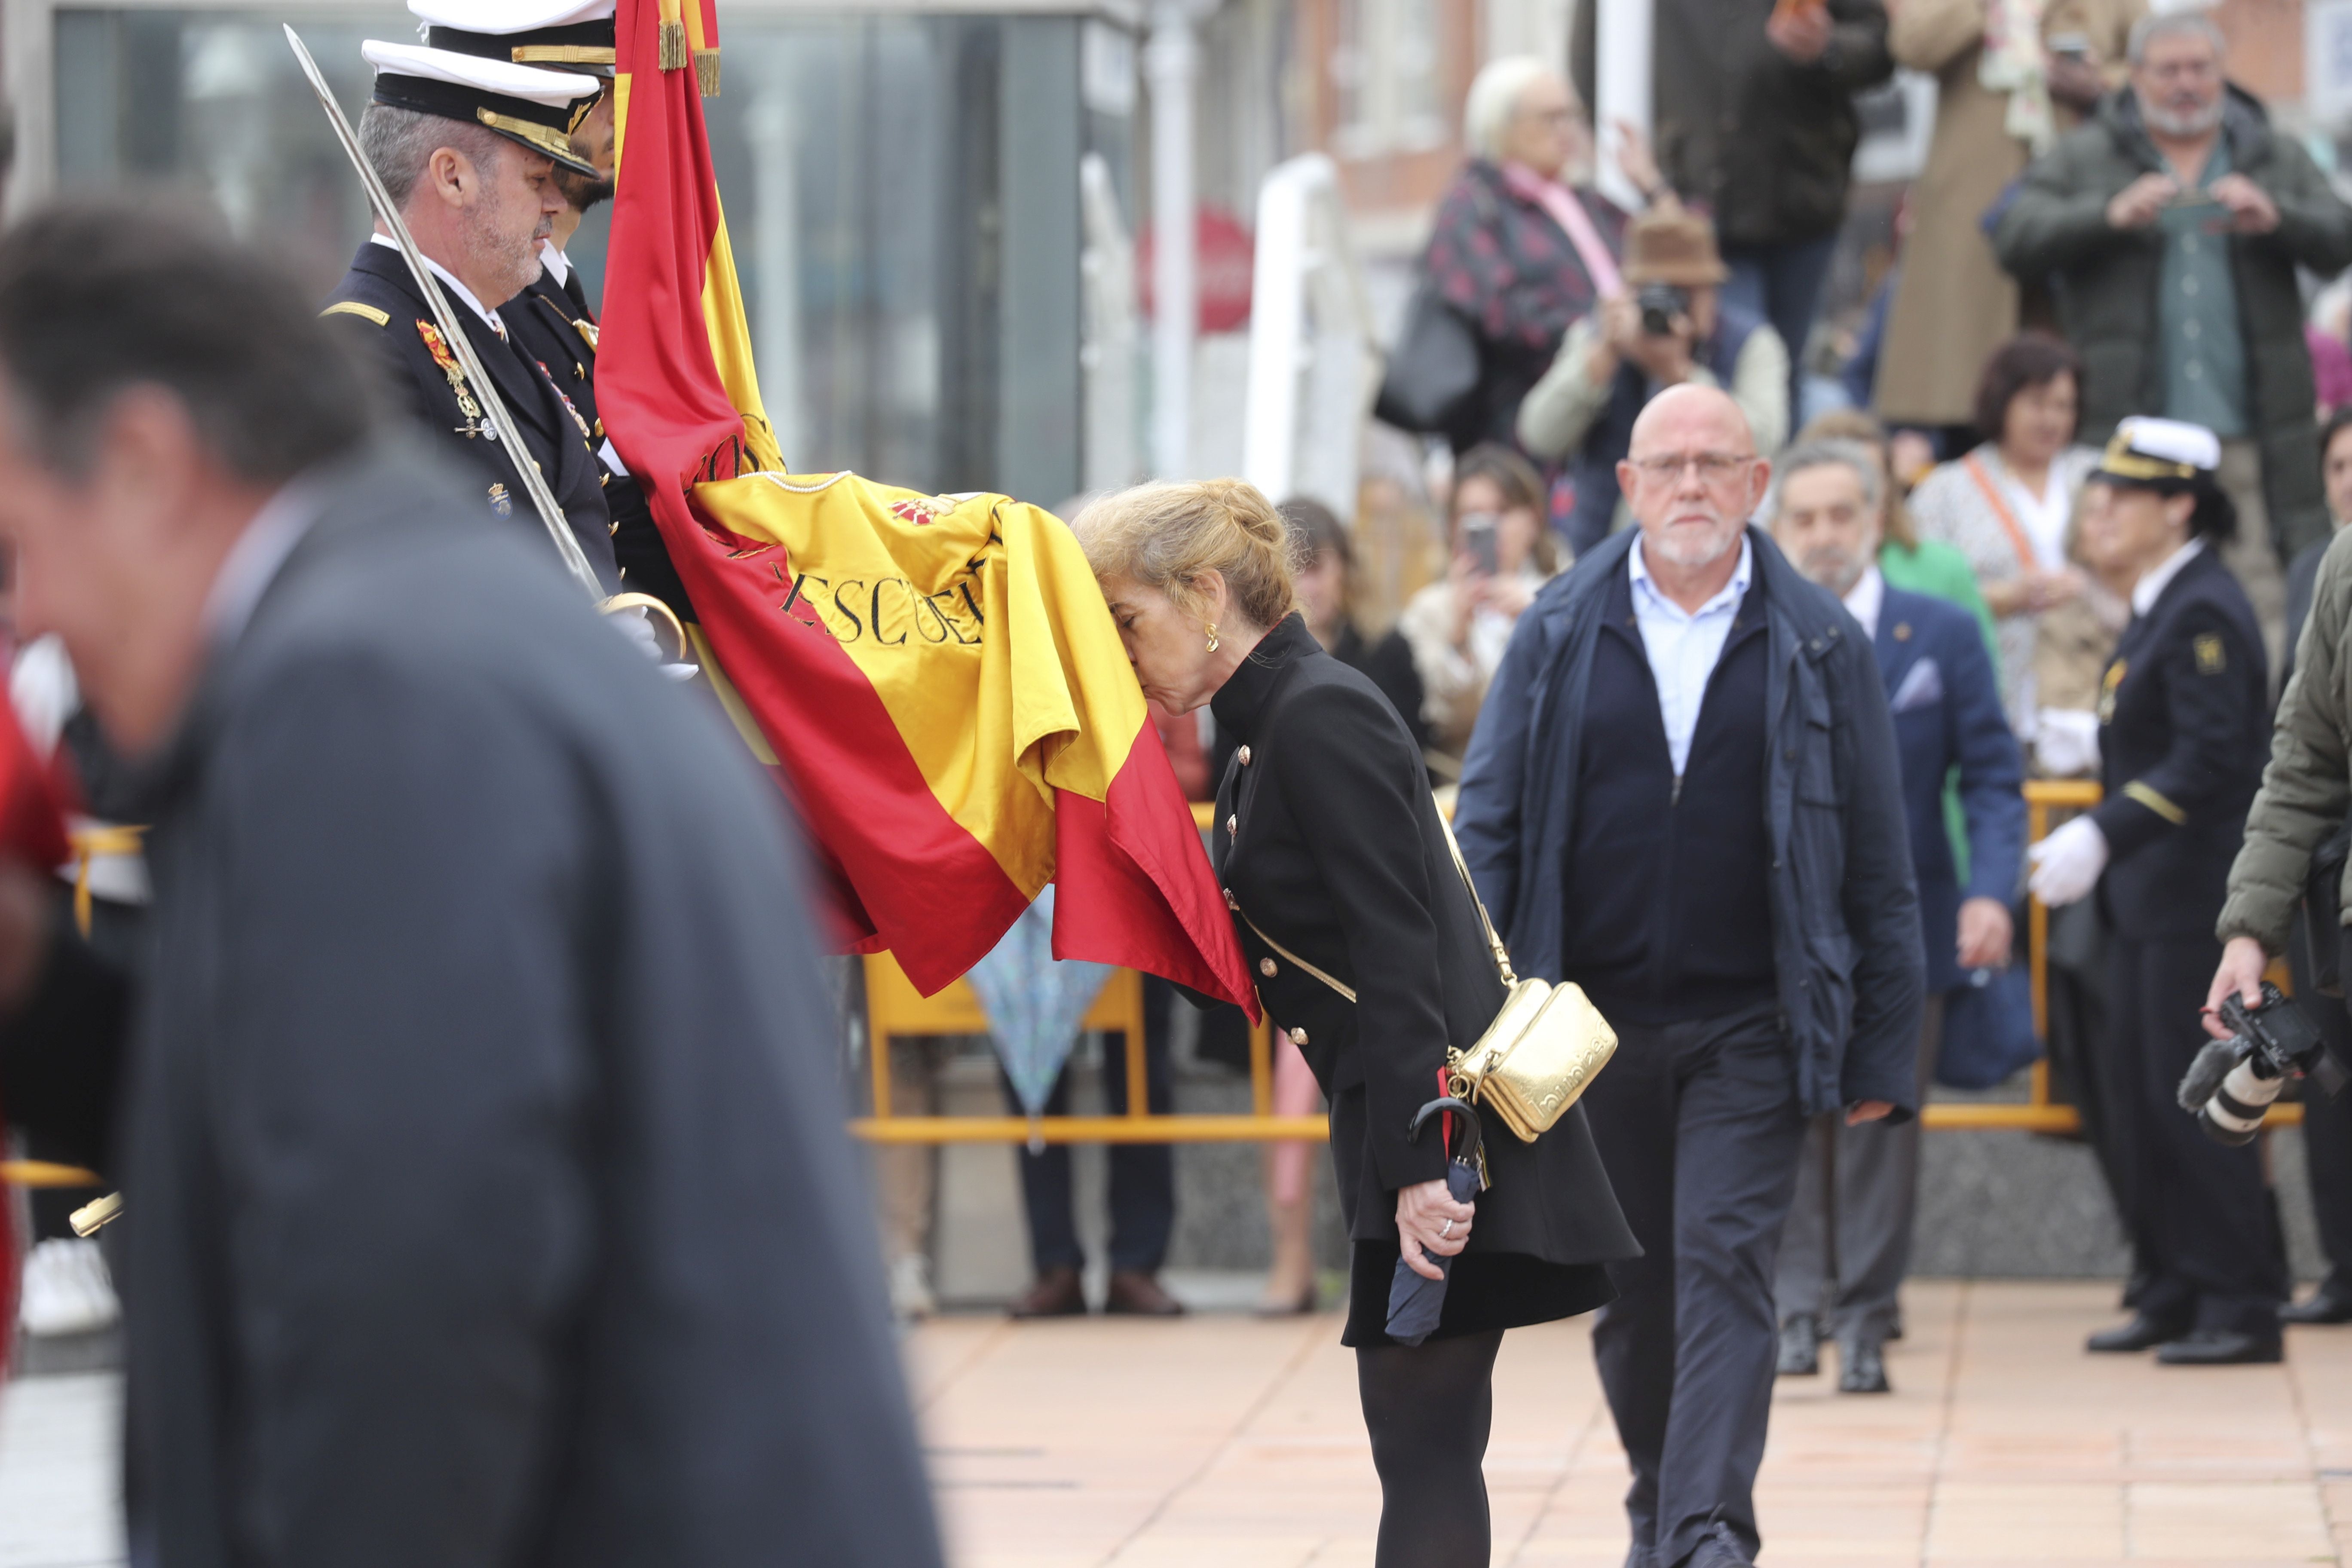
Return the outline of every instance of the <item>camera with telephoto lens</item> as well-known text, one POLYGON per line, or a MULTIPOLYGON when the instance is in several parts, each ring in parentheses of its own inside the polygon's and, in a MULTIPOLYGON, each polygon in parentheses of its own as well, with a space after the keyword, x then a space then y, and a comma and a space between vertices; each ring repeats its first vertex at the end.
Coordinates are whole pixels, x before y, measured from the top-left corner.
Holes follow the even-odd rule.
POLYGON ((2329 1054, 2315 1023, 2294 1001, 2265 981, 2259 1005, 2249 1007, 2234 991, 2216 1009, 2231 1037, 2206 1044, 2180 1084, 2178 1100, 2212 1140, 2229 1146, 2250 1142, 2289 1078, 2307 1076, 2332 1098, 2346 1085, 2347 1074, 2329 1054))
POLYGON ((1675 318, 1687 314, 1691 299, 1686 289, 1666 283, 1650 283, 1640 287, 1634 300, 1640 312, 1642 329, 1644 334, 1653 337, 1669 337, 1675 334, 1675 318))

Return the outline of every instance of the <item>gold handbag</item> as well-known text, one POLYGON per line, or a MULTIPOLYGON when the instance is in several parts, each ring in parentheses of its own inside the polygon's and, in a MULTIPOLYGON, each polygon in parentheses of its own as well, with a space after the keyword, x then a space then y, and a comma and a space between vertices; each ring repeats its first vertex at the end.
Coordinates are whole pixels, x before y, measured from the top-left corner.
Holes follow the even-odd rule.
POLYGON ((1538 978, 1518 979, 1471 879, 1450 828, 1441 816, 1450 852, 1468 890, 1508 994, 1493 1021, 1467 1053, 1448 1048, 1449 1089, 1455 1097, 1492 1109, 1521 1141, 1532 1142, 1567 1113, 1615 1052, 1617 1036, 1579 985, 1570 983, 1557 986, 1538 978))
MULTIPOLYGON (((1468 1051, 1447 1048, 1448 1093, 1495 1111, 1522 1142, 1532 1142, 1564 1117, 1614 1053, 1618 1037, 1579 986, 1571 983, 1555 986, 1538 978, 1518 979, 1473 884, 1449 827, 1440 816, 1449 849, 1473 900, 1507 994, 1494 1020, 1468 1051)), ((1356 991, 1278 944, 1244 913, 1243 920, 1270 949, 1351 1003, 1357 1002, 1356 991)))

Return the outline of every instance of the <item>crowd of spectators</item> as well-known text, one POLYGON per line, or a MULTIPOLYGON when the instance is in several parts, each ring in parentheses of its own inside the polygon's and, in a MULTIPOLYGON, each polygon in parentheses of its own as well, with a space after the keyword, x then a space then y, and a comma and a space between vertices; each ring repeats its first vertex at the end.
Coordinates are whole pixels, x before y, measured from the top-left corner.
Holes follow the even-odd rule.
MULTIPOLYGON (((2021 963, 2026 892, 2007 816, 2021 817, 2019 779, 2089 778, 2117 791, 2115 710, 2128 671, 2188 614, 2176 601, 2192 588, 2214 616, 2240 596, 2259 647, 2231 658, 2207 641, 2232 689, 2256 674, 2256 708, 2274 701, 2335 527, 2352 512, 2352 395, 2343 287, 2312 295, 2352 262, 2352 209, 2297 139, 2228 79, 2226 42, 2197 10, 2150 15, 2144 0, 1834 0, 1786 5, 1739 36, 1671 0, 1659 5, 1654 152, 1630 127, 1616 127, 1641 210, 1623 212, 1591 188, 1591 5, 1582 6, 1573 63, 1583 94, 1527 58, 1490 66, 1473 91, 1472 145, 1425 258, 1436 292, 1474 322, 1481 364, 1475 417, 1440 433, 1451 436, 1450 570, 1407 607, 1426 738, 1439 773, 1527 714, 1480 715, 1529 603, 1568 602, 1542 592, 1634 522, 1623 477, 1632 433, 1646 407, 1682 385, 1720 388, 1736 405, 1758 452, 1783 465, 1758 517, 1784 545, 1790 531, 1854 533, 1815 552, 1791 549, 1804 574, 1843 597, 1882 655, 1897 730, 1926 723, 1908 643, 1974 625, 1973 656, 1927 659, 1940 743, 1973 753, 1906 753, 1916 873, 1942 910, 1928 925, 1930 994, 1971 1004, 1952 1016, 1960 1033, 2015 1033, 2017 1021, 1978 994, 2021 963), (1940 84, 1927 164, 1905 200, 1903 264, 1885 277, 1851 384, 1867 389, 1863 406, 1823 407, 1798 369, 1818 357, 1822 280, 1846 207, 1855 95, 1900 65, 1934 74, 1940 84), (1489 515, 1530 516, 1521 459, 1538 467, 1557 563, 1489 515), (1885 603, 1937 605, 1885 627, 1885 603)), ((2119 1026, 2172 1045, 2135 1047, 2131 1060, 2150 1084, 2179 1066, 2179 1028, 2148 1034, 2149 1009, 2201 963, 2242 804, 2202 796, 2154 813, 2167 831, 2185 830, 2212 849, 2189 875, 2144 842, 2147 807, 2114 804, 2104 819, 2128 841, 2070 861, 2097 829, 2085 817, 2038 878, 2104 888, 2111 859, 2137 897, 2200 911, 2117 937, 2103 905, 2053 911, 2049 1042, 2055 1079, 2083 1108, 2143 1265, 2178 1268, 2144 1195, 2166 1186, 2147 1166, 2187 1157, 2152 1134, 2145 1083, 2118 1087, 2112 1035, 2119 1026)), ((1783 1278, 1784 1370, 1806 1370, 1815 1335, 1845 1335, 1848 1387, 1883 1385, 1874 1350, 1889 1323, 1914 1150, 1879 1128, 1839 1130, 1880 1143, 1830 1158, 1824 1125, 1790 1234, 1810 1237, 1783 1278), (1824 1277, 1823 1258, 1857 1258, 1853 1278, 1824 1277), (1842 1189, 1865 1172, 1884 1203, 1842 1189)), ((2159 1297, 2117 1341, 2126 1349, 2252 1321, 2187 1313, 2159 1297)), ((2314 1162, 2324 1232, 2352 1245, 2352 1194, 2324 1149, 2314 1162)), ((1938 1062, 2005 1060, 1998 1042, 1953 1038, 1933 1005, 1920 1072, 1938 1062)), ((2252 729, 2205 770, 2250 791, 2263 749, 2252 729)), ((2221 742, 2152 721, 2130 744, 2193 747, 2221 742)))

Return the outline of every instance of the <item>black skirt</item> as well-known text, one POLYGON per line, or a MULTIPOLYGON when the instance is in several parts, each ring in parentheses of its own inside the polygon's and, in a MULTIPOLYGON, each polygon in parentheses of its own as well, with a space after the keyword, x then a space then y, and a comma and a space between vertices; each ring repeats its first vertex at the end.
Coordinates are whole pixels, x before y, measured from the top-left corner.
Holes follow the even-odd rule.
MULTIPOLYGON (((1433 1340, 1560 1320, 1607 1305, 1617 1295, 1605 1263, 1553 1264, 1523 1253, 1465 1253, 1455 1258, 1433 1340)), ((1351 1349, 1396 1345, 1385 1331, 1389 1296, 1401 1251, 1393 1237, 1384 1241, 1356 1240, 1352 1245, 1349 1311, 1341 1342, 1351 1349)))

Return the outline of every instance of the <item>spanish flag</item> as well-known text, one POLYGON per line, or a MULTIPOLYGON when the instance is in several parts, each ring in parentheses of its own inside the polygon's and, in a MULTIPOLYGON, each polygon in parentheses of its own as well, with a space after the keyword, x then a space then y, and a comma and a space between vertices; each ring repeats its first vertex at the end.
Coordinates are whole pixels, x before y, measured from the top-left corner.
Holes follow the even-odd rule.
POLYGON ((998 495, 928 496, 844 473, 788 473, 761 404, 690 58, 716 44, 716 17, 684 0, 690 50, 675 48, 678 0, 620 0, 615 113, 620 164, 604 293, 598 395, 607 430, 641 485, 698 616, 693 634, 709 677, 752 751, 774 769, 801 813, 832 878, 847 947, 890 951, 926 994, 962 976, 1049 882, 1055 886, 1055 954, 1139 968, 1256 1011, 1253 988, 1198 836, 1092 573, 1066 525, 1040 509, 998 495))

